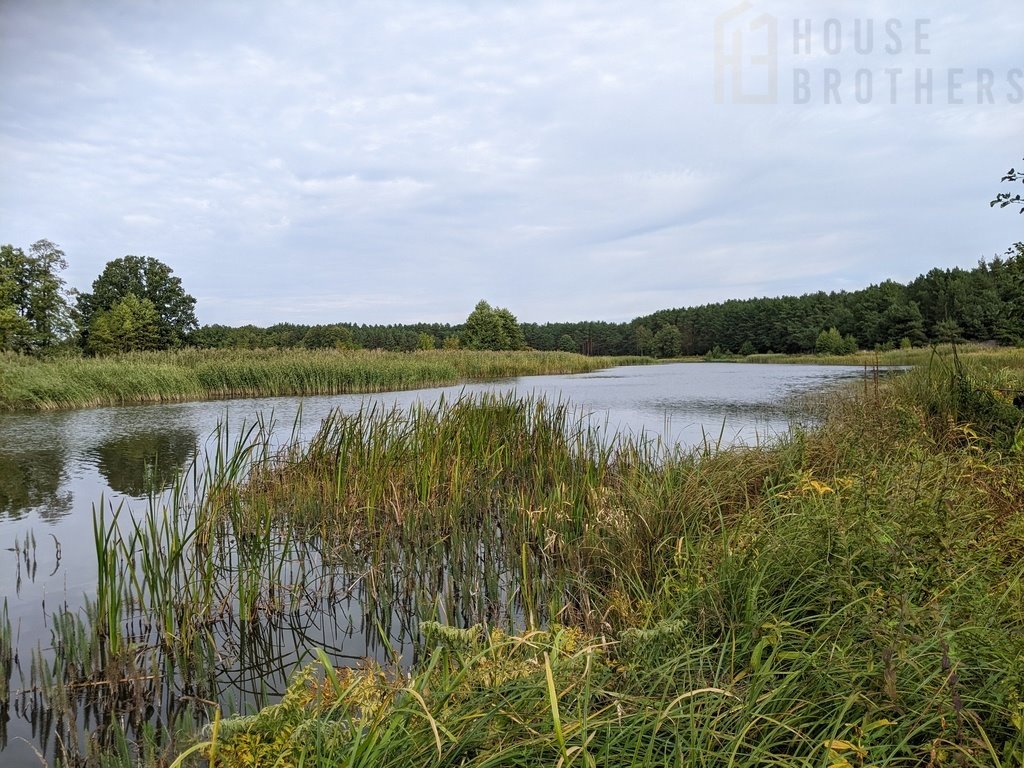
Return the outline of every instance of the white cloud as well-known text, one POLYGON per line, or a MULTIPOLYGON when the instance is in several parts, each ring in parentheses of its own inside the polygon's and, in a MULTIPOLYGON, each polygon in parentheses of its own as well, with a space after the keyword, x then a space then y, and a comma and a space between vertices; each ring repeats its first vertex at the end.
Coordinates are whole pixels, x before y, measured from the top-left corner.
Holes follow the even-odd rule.
MULTIPOLYGON (((84 287, 110 258, 139 252, 166 260, 198 298, 202 322, 461 320, 481 296, 533 320, 624 319, 668 306, 740 296, 851 287, 989 256, 1020 237, 1016 217, 987 208, 1005 168, 1020 162, 1023 123, 1019 104, 915 106, 912 101, 832 104, 724 105, 714 103, 714 18, 734 2, 697 7, 666 0, 643 4, 598 0, 568 4, 428 2, 141 4, 117 0, 101 4, 0 4, 0 221, 3 240, 25 245, 43 236, 62 244, 71 262, 70 281, 84 287)), ((1020 65, 1015 10, 985 1, 967 18, 954 6, 931 10, 929 67, 1005 70, 1020 65)), ((854 17, 913 19, 901 4, 877 1, 852 10, 797 0, 755 1, 758 9, 778 16, 783 36, 792 19, 839 17, 849 29, 854 17)), ((829 56, 818 51, 799 63, 820 79, 825 66, 883 68, 885 57, 829 56)), ((792 52, 783 51, 782 68, 794 65, 792 52)))

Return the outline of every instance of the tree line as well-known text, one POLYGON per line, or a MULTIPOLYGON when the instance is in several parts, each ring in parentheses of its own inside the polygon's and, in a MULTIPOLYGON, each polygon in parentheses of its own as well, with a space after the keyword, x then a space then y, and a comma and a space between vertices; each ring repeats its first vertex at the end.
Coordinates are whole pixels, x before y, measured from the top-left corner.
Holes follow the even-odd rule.
POLYGON ((523 324, 527 345, 538 350, 568 350, 597 355, 641 354, 665 358, 686 355, 774 353, 842 353, 857 349, 882 349, 954 341, 990 341, 1014 345, 1024 344, 1024 244, 1018 243, 1003 256, 980 262, 975 268, 933 269, 905 285, 889 280, 860 290, 726 301, 693 307, 666 309, 621 324, 598 322, 523 324))
POLYGON ((68 289, 60 272, 67 268, 65 253, 49 240, 39 240, 25 250, 8 244, 0 247, 0 350, 39 355, 57 351, 81 350, 93 354, 168 349, 191 344, 198 325, 194 311, 196 300, 184 291, 180 280, 167 265, 154 258, 130 255, 108 262, 87 293, 68 289))
POLYGON ((718 350, 743 354, 774 352, 792 353, 829 352, 840 338, 844 346, 865 349, 880 349, 955 341, 989 341, 1018 345, 1024 342, 1024 244, 1017 244, 1001 257, 980 261, 975 269, 933 269, 905 285, 889 280, 860 290, 729 301, 696 307, 662 310, 632 321, 634 351, 658 356, 703 355, 718 350))
POLYGON ((281 323, 269 327, 210 325, 199 327, 194 310, 196 302, 169 266, 151 257, 130 255, 108 262, 87 293, 68 289, 60 273, 68 267, 64 252, 49 240, 39 240, 26 251, 12 245, 0 246, 0 350, 41 356, 52 353, 82 352, 95 355, 172 349, 190 346, 205 348, 268 348, 424 350, 438 347, 499 350, 526 349, 526 342, 519 324, 511 311, 480 301, 463 324, 362 325, 343 323, 312 325, 281 323))
POLYGON ((269 326, 197 325, 194 301, 168 266, 153 258, 129 255, 109 262, 87 292, 68 291, 59 273, 67 266, 65 255, 56 244, 42 239, 25 250, 9 245, 0 246, 0 349, 35 354, 74 348, 92 354, 179 348, 188 345, 206 348, 356 348, 398 351, 440 348, 564 350, 591 355, 648 355, 658 357, 779 352, 839 354, 857 349, 880 349, 955 341, 989 341, 1017 345, 1024 343, 1024 244, 1018 243, 1003 256, 981 261, 972 269, 933 269, 905 285, 890 280, 858 290, 739 300, 663 310, 625 322, 519 323, 509 310, 480 301, 462 325, 431 323, 375 325, 344 323, 313 325, 282 323, 269 326))
POLYGON ((480 301, 463 324, 426 323, 375 325, 344 323, 313 325, 281 323, 266 327, 251 325, 236 327, 216 324, 201 327, 191 336, 194 346, 210 348, 235 348, 380 349, 388 351, 410 351, 440 348, 455 349, 517 350, 528 348, 521 326, 509 309, 491 306, 485 301, 480 301))

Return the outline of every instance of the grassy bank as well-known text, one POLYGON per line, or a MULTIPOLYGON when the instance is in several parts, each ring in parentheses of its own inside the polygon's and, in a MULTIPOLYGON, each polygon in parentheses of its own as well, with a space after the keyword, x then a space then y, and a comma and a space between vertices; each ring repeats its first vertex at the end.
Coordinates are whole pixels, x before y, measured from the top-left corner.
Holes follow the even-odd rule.
POLYGON ((239 504, 323 537, 343 534, 337 552, 368 552, 386 566, 396 545, 406 562, 435 563, 418 575, 449 574, 420 593, 419 657, 409 677, 369 663, 359 670, 336 670, 326 656, 297 676, 283 700, 251 717, 221 719, 181 762, 203 755, 220 765, 577 766, 1019 766, 1024 764, 1024 432, 1012 394, 1024 386, 1024 369, 970 372, 939 361, 903 377, 835 399, 823 428, 771 448, 733 450, 704 457, 660 454, 641 443, 598 440, 562 409, 508 399, 334 420, 313 444, 253 475, 239 504), (448 601, 461 600, 477 609, 459 614, 448 601), (446 627, 458 615, 466 629, 446 627))
POLYGON ((289 395, 319 395, 375 392, 455 384, 459 382, 529 375, 579 373, 618 365, 650 362, 644 358, 598 358, 566 353, 440 351, 409 353, 354 351, 255 350, 187 350, 175 352, 144 353, 100 358, 65 358, 43 361, 15 355, 0 355, 0 410, 42 410, 220 398, 289 395))
POLYGON ((953 345, 946 344, 915 348, 872 351, 860 350, 854 353, 842 355, 832 355, 809 353, 790 354, 780 353, 758 353, 746 355, 724 353, 717 356, 708 355, 661 359, 660 362, 681 362, 690 363, 713 362, 767 364, 835 365, 856 366, 865 368, 927 366, 936 358, 951 359, 956 355, 969 364, 988 368, 1009 367, 1024 367, 1024 348, 973 343, 953 345))
MULTIPOLYGON (((928 365, 934 356, 951 357, 953 350, 950 345, 939 345, 935 347, 873 351, 860 351, 847 355, 816 355, 756 354, 731 358, 742 362, 761 363, 785 363, 835 365, 879 366, 909 366, 928 365)), ((990 367, 1024 367, 1024 348, 1001 347, 979 344, 965 344, 956 346, 957 354, 965 361, 972 363, 976 361, 990 367)))

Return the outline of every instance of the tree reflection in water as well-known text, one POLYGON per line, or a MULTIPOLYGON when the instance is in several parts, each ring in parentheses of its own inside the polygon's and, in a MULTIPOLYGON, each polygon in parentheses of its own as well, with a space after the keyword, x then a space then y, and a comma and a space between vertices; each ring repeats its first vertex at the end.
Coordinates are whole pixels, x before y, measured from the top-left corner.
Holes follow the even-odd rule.
POLYGON ((72 493, 64 487, 66 454, 62 448, 44 449, 16 452, 0 446, 0 517, 7 517, 16 520, 24 518, 30 510, 36 510, 43 520, 56 520, 68 514, 72 507, 72 493))
POLYGON ((102 442, 94 450, 98 469, 112 490, 132 497, 145 497, 152 493, 158 493, 169 488, 177 476, 195 454, 199 436, 195 431, 184 429, 175 429, 122 435, 102 442))

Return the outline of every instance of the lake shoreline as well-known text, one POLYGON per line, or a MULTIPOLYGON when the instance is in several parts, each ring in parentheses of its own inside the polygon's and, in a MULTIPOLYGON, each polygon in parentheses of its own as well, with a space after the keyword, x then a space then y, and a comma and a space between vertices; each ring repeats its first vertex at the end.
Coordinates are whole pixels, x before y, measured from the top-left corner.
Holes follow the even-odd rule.
POLYGON ((39 360, 25 356, 0 355, 0 412, 24 412, 265 397, 371 394, 388 391, 403 391, 524 376, 584 373, 621 366, 678 363, 721 363, 832 366, 860 366, 866 370, 921 365, 953 356, 1005 365, 1024 364, 1024 349, 977 345, 949 346, 857 353, 843 356, 767 354, 690 357, 659 359, 647 357, 591 357, 567 352, 493 352, 456 350, 408 352, 349 350, 209 350, 189 349, 94 358, 74 357, 39 360))
POLYGON ((97 358, 61 358, 46 361, 8 355, 0 357, 0 412, 49 411, 97 407, 262 397, 361 394, 417 389, 524 376, 582 373, 623 365, 649 364, 656 361, 641 357, 612 358, 553 352, 424 351, 407 353, 352 350, 188 350, 146 353, 97 358))
POLYGON ((948 344, 902 349, 871 351, 864 350, 844 355, 829 355, 810 353, 789 354, 785 353, 757 353, 748 355, 726 354, 715 356, 708 355, 672 358, 671 362, 699 363, 704 362, 769 364, 794 364, 832 366, 857 366, 868 368, 906 367, 927 364, 936 358, 942 359, 956 355, 966 360, 983 360, 1005 365, 1024 365, 1024 348, 989 344, 972 343, 953 346, 948 344))

